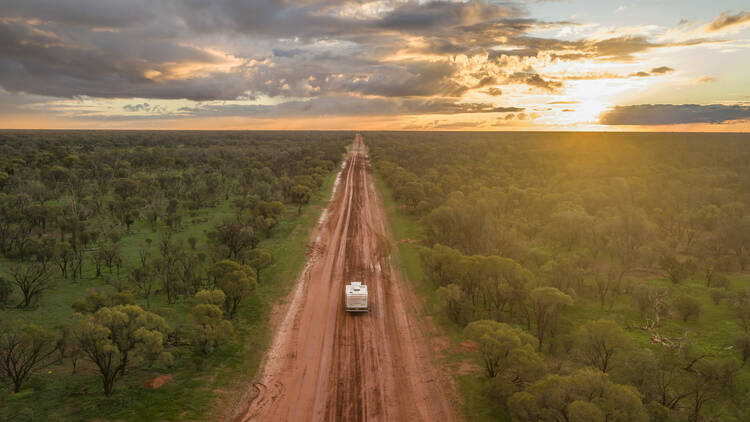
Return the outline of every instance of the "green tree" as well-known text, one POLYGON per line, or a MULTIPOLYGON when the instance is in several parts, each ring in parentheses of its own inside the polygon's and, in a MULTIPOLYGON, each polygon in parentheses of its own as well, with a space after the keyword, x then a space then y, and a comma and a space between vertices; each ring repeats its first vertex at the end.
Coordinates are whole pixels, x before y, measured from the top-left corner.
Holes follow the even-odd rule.
POLYGON ((715 359, 703 356, 695 359, 689 363, 685 370, 691 374, 688 384, 690 388, 693 404, 689 417, 690 422, 698 422, 701 418, 701 412, 706 403, 717 400, 731 392, 733 382, 738 373, 740 366, 736 359, 732 358, 717 358, 715 359))
POLYGON ((16 394, 20 391, 25 380, 36 371, 53 363, 57 348, 55 335, 46 331, 35 325, 25 323, 21 321, 4 321, 0 326, 0 377, 9 380, 13 385, 13 390, 16 394))
POLYGON ((225 312, 232 318, 233 318, 241 301, 248 297, 256 287, 257 283, 255 272, 250 266, 242 265, 230 260, 223 260, 213 265, 209 272, 215 281, 215 285, 225 293, 226 297, 224 305, 225 312))
POLYGON ((270 251, 265 250, 261 249, 254 249, 250 255, 249 263, 251 267, 255 269, 256 273, 256 278, 259 284, 261 281, 261 271, 266 268, 270 267, 274 262, 274 258, 270 251))
POLYGON ((603 319, 593 321, 589 321, 580 328, 576 337, 577 341, 576 347, 578 355, 583 362, 596 368, 606 373, 611 367, 613 358, 621 351, 630 349, 632 346, 632 341, 630 337, 615 321, 603 319))
POLYGON ((468 324, 464 330, 464 335, 478 344, 484 361, 486 372, 488 377, 492 378, 505 373, 512 362, 508 359, 511 351, 527 345, 536 346, 537 341, 534 337, 520 330, 514 328, 507 324, 490 320, 480 320, 468 324))
POLYGON ((696 299, 690 296, 684 295, 679 295, 673 299, 672 304, 675 310, 679 317, 683 322, 687 322, 688 318, 694 317, 697 319, 700 313, 700 302, 696 299))
POLYGON ((233 331, 233 325, 228 321, 223 319, 223 313, 220 306, 224 304, 226 297, 224 293, 220 290, 203 290, 195 294, 197 304, 192 308, 191 315, 193 320, 192 335, 192 342, 195 348, 200 354, 207 355, 211 353, 225 340, 230 337, 233 331))
POLYGON ((676 256, 669 254, 663 256, 660 260, 660 266, 669 280, 674 284, 678 284, 692 276, 695 272, 696 265, 690 258, 683 261, 678 260, 676 256))
POLYGON ((641 401, 639 393, 633 387, 613 383, 605 373, 592 368, 585 368, 569 376, 554 375, 533 384, 523 391, 515 394, 508 400, 508 406, 512 416, 516 420, 555 422, 582 420, 597 420, 599 413, 593 410, 592 405, 598 408, 606 421, 648 421, 648 415, 641 401))
POLYGON ((254 249, 257 245, 259 241, 252 228, 244 225, 236 221, 224 221, 216 226, 214 229, 207 234, 208 238, 219 244, 226 246, 229 250, 231 257, 237 258, 247 247, 254 249))
POLYGON ((604 413, 598 406, 591 402, 582 400, 577 400, 567 405, 567 413, 570 422, 605 422, 606 420, 604 413))
POLYGON ((463 309, 464 294, 459 286, 455 284, 449 284, 446 286, 439 287, 436 292, 436 295, 439 301, 443 304, 450 319, 458 324, 460 322, 463 309))
POLYGON ((750 358, 750 334, 743 332, 735 335, 733 345, 735 349, 740 354, 743 364, 746 363, 747 359, 750 358))
POLYGON ((301 214, 301 209, 302 205, 307 204, 312 197, 313 193, 310 187, 302 185, 296 185, 291 188, 290 193, 291 198, 293 203, 298 204, 298 214, 301 214))
POLYGON ((77 301, 72 304, 72 308, 79 313, 90 313, 92 314, 102 308, 108 306, 109 302, 109 297, 103 290, 96 288, 88 289, 88 290, 85 298, 77 301))
POLYGON ((116 380, 124 376, 129 365, 137 364, 145 360, 153 360, 159 358, 166 360, 171 358, 163 349, 164 336, 167 330, 166 323, 162 317, 144 310, 136 305, 118 305, 111 307, 104 307, 92 314, 82 317, 74 329, 74 336, 84 358, 96 365, 102 378, 104 395, 111 396, 116 380))
POLYGON ((570 296, 553 287, 540 287, 532 290, 529 295, 529 302, 537 333, 538 343, 538 351, 542 351, 543 341, 548 334, 552 333, 557 324, 559 315, 564 307, 572 305, 573 301, 570 296))
POLYGON ((26 308, 30 306, 38 300, 44 292, 53 288, 52 274, 47 267, 42 264, 36 263, 19 263, 11 266, 11 271, 14 282, 21 292, 23 296, 23 300, 20 306, 26 308))

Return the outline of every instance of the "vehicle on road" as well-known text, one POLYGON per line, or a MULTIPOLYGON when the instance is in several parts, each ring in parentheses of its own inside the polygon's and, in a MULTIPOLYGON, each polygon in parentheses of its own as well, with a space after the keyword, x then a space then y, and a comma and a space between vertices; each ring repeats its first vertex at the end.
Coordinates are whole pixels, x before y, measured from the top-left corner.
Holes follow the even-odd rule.
POLYGON ((357 281, 355 281, 345 286, 345 306, 347 311, 352 312, 366 312, 369 310, 368 305, 368 295, 367 286, 357 281))

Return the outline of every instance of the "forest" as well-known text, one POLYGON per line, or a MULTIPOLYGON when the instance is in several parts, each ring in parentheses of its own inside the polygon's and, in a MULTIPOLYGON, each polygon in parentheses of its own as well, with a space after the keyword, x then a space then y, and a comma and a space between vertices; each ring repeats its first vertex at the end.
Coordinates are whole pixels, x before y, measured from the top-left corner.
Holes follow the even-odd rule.
POLYGON ((354 134, 345 132, 260 132, 0 131, 0 420, 88 420, 105 415, 112 420, 171 420, 200 417, 212 404, 211 389, 229 384, 238 374, 252 377, 269 338, 268 317, 272 303, 285 295, 304 262, 308 234, 318 216, 308 208, 320 209, 329 195, 337 169, 354 134))
POLYGON ((565 421, 750 421, 750 220, 750 138, 747 134, 621 133, 469 133, 379 132, 365 135, 375 171, 387 191, 386 203, 395 203, 390 213, 396 234, 409 233, 418 238, 402 239, 404 261, 413 263, 407 273, 425 288, 429 311, 452 343, 441 352, 455 366, 477 369, 457 371, 455 377, 468 420, 565 421))

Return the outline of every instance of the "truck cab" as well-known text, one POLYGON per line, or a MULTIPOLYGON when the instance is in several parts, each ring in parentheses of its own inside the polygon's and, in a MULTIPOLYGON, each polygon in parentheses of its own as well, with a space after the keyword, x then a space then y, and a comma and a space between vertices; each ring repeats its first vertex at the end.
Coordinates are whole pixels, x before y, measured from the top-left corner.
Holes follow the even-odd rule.
POLYGON ((345 286, 345 306, 347 311, 352 312, 368 312, 368 295, 367 286, 357 281, 355 281, 345 286))

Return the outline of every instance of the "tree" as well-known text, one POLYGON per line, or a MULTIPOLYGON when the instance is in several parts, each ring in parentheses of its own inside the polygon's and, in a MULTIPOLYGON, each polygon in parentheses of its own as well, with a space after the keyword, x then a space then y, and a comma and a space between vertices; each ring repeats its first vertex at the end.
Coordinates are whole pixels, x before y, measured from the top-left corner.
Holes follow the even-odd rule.
POLYGON ((114 188, 114 192, 119 198, 119 199, 124 201, 137 194, 138 190, 138 183, 128 178, 120 178, 115 180, 113 184, 114 188))
POLYGON ((147 267, 140 267, 133 270, 130 275, 130 279, 137 293, 146 300, 146 307, 150 309, 150 298, 157 285, 157 278, 151 273, 147 267))
POLYGON ((740 353, 742 360, 743 364, 746 363, 747 359, 750 358, 750 334, 743 332, 735 335, 733 345, 735 349, 740 353))
POLYGON ((633 387, 613 383, 606 374, 592 368, 584 368, 569 376, 554 375, 533 384, 521 392, 515 393, 508 401, 509 410, 515 420, 553 422, 584 420, 629 421, 648 421, 648 415, 638 393, 633 387), (600 412, 594 411, 595 406, 600 412), (599 412, 603 417, 599 418, 599 412))
POLYGON ((669 254, 671 255, 664 255, 660 260, 660 266, 669 280, 674 284, 678 284, 687 279, 695 273, 695 263, 689 259, 683 261, 679 261, 676 256, 669 254))
POLYGON ((233 318, 241 301, 250 295, 255 288, 257 284, 255 273, 251 266, 242 265, 230 260, 222 260, 211 267, 209 274, 215 279, 215 285, 225 293, 226 297, 224 308, 229 317, 233 318))
POLYGON ((683 322, 687 322, 688 318, 694 317, 697 319, 700 313, 700 302, 694 298, 686 295, 680 295, 675 297, 672 303, 674 308, 677 313, 679 317, 683 322))
POLYGON ((546 335, 551 333, 556 325, 560 311, 566 306, 572 305, 573 301, 570 296, 553 287, 540 287, 532 290, 529 295, 529 301, 531 312, 535 322, 538 341, 538 351, 541 351, 544 339, 546 335))
POLYGON ((536 346, 537 341, 534 337, 520 330, 514 328, 507 324, 490 320, 480 320, 468 324, 464 330, 464 335, 477 343, 484 360, 486 372, 488 377, 493 378, 501 374, 505 373, 511 363, 508 358, 512 350, 519 348, 526 345, 536 346))
POLYGON ((735 256, 738 265, 741 271, 744 271, 747 264, 747 256, 750 249, 750 215, 747 215, 742 218, 727 220, 718 231, 724 246, 735 256))
MULTIPOLYGON (((654 400, 658 400, 662 398, 658 387, 663 384, 660 374, 660 363, 653 351, 647 348, 636 348, 622 355, 617 361, 618 365, 613 366, 611 370, 607 372, 615 382, 634 386, 642 393, 644 403, 654 400)), ((671 355, 667 358, 674 362, 675 357, 671 355)), ((663 397, 666 398, 666 390, 663 397)))
POLYGON ((729 302, 730 308, 736 316, 740 319, 740 323, 743 329, 746 333, 750 333, 750 290, 744 289, 735 293, 731 298, 729 302))
POLYGON ((44 292, 53 288, 52 274, 47 267, 42 264, 37 263, 27 264, 19 264, 12 265, 11 270, 14 281, 23 294, 23 300, 20 306, 26 308, 30 306, 39 299, 44 292))
POLYGON ((50 365, 54 362, 54 356, 57 349, 55 335, 46 331, 35 325, 17 321, 12 322, 6 321, 0 325, 0 377, 8 379, 13 385, 13 390, 16 394, 21 390, 23 383, 31 374, 40 369, 50 365))
POLYGON ((220 290, 203 290, 195 294, 196 304, 192 309, 191 314, 194 324, 192 328, 192 342, 197 351, 202 354, 207 355, 213 352, 221 343, 231 336, 233 329, 232 324, 228 321, 223 319, 223 313, 220 307, 226 300, 225 294, 220 290))
POLYGON ((616 296, 616 291, 620 285, 619 280, 616 279, 614 271, 609 271, 606 276, 597 273, 594 277, 594 284, 600 301, 600 305, 603 307, 608 303, 610 304, 610 308, 614 303, 614 299, 616 296))
POLYGON ((87 313, 93 314, 100 309, 108 305, 109 299, 106 292, 100 289, 93 288, 88 290, 85 298, 77 301, 72 304, 72 308, 77 312, 82 314, 87 313))
POLYGON ((73 303, 72 306, 75 311, 82 314, 92 314, 103 308, 108 306, 127 305, 135 305, 135 301, 131 292, 127 291, 116 292, 115 294, 110 296, 104 291, 97 288, 92 288, 87 291, 85 299, 79 300, 73 303))
POLYGON ((632 340, 615 321, 603 319, 594 321, 590 321, 583 325, 578 331, 576 348, 579 356, 583 362, 596 368, 606 373, 610 369, 613 357, 620 351, 632 348, 632 340))
POLYGON ((67 278, 68 268, 69 265, 74 258, 74 252, 69 242, 57 242, 54 247, 54 251, 53 256, 56 263, 60 269, 63 278, 67 278))
POLYGON ((439 287, 436 292, 436 295, 438 299, 444 306, 449 317, 452 321, 457 323, 460 321, 462 312, 462 304, 464 296, 460 286, 453 284, 448 284, 450 285, 439 287))
POLYGON ((670 295, 670 290, 646 283, 640 283, 633 290, 633 296, 641 316, 645 320, 652 318, 658 326, 661 315, 665 313, 667 309, 667 300, 670 295))
POLYGON ((249 262, 250 266, 256 270, 256 278, 259 284, 261 281, 261 270, 262 270, 270 266, 274 263, 274 258, 270 251, 259 249, 254 249, 250 255, 249 262))
POLYGON ((308 187, 303 185, 296 185, 291 188, 290 193, 291 198, 293 203, 298 204, 298 214, 301 214, 302 205, 307 204, 310 200, 313 194, 312 190, 308 187))
POLYGON ((113 307, 103 307, 93 314, 83 317, 77 324, 74 330, 76 341, 85 359, 96 365, 102 378, 104 395, 108 396, 112 394, 115 382, 124 376, 129 365, 146 360, 153 360, 157 358, 170 359, 170 354, 163 352, 163 342, 167 327, 163 318, 145 310, 136 305, 118 305, 113 307))
POLYGON ((717 399, 730 392, 733 381, 740 368, 739 363, 733 358, 723 358, 713 359, 703 356, 691 361, 685 369, 691 376, 689 382, 690 390, 693 401, 693 405, 688 419, 692 422, 696 422, 700 421, 701 411, 706 402, 717 399))
POLYGON ((596 405, 594 403, 582 400, 575 400, 567 406, 567 412, 570 422, 605 422, 606 420, 605 416, 601 409, 596 405))
POLYGON ((252 228, 235 221, 226 221, 216 226, 213 231, 207 234, 208 238, 227 247, 230 253, 230 257, 237 258, 242 251, 249 247, 253 250, 257 245, 259 241, 252 228))

